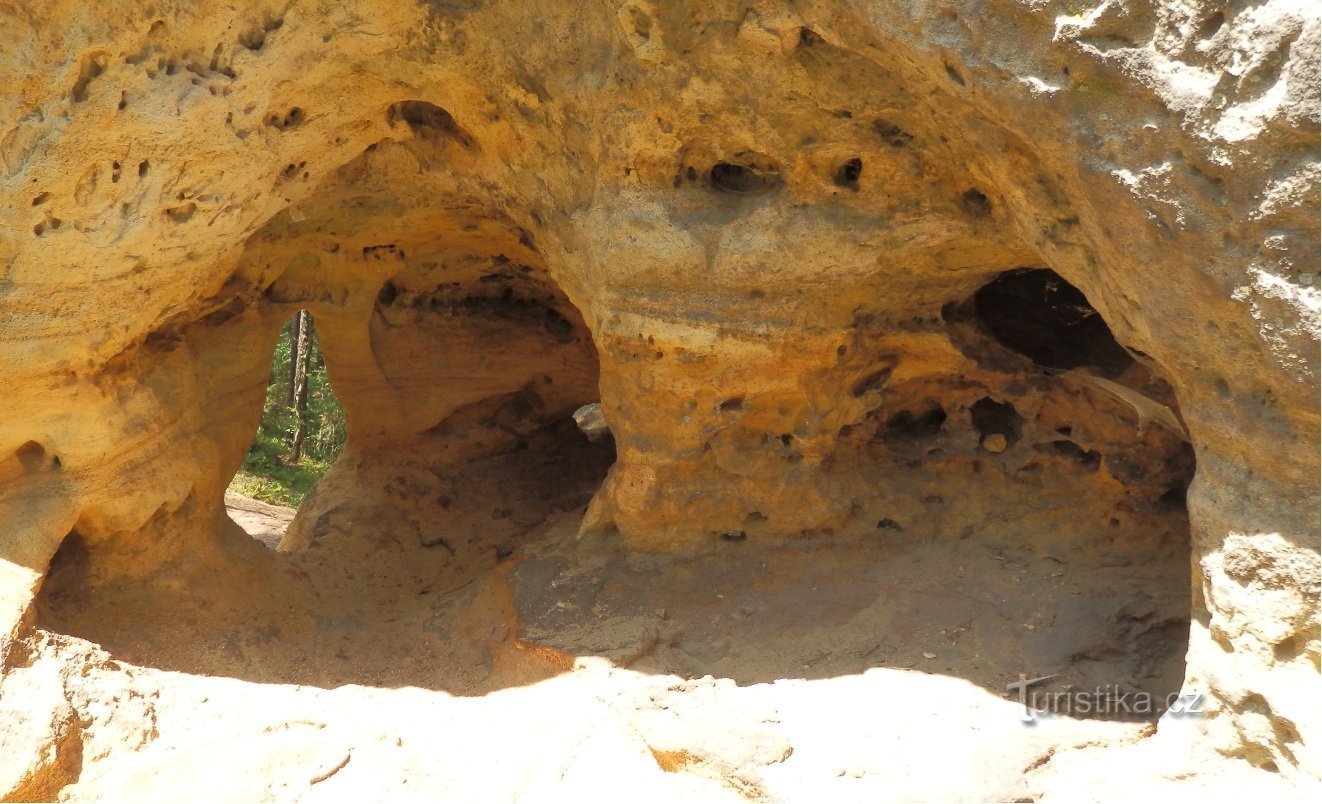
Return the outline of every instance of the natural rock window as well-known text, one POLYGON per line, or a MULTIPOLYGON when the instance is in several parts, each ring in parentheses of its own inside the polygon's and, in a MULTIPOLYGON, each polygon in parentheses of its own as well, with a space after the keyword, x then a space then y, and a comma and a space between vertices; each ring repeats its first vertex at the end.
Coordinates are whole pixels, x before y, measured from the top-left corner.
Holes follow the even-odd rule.
MULTIPOLYGON (((155 622, 145 613, 160 604, 161 588, 121 586, 133 559, 76 530, 54 561, 39 607, 44 625, 88 637, 128 655, 188 668, 221 661, 233 674, 251 674, 258 660, 278 679, 307 679, 297 656, 323 638, 316 626, 288 616, 289 602, 340 596, 363 628, 379 629, 392 600, 444 597, 507 558, 522 544, 588 500, 614 459, 610 434, 590 441, 574 422, 574 411, 597 400, 597 355, 577 309, 550 279, 529 234, 494 212, 462 206, 436 217, 422 187, 413 218, 399 216, 399 198, 385 175, 374 198, 362 196, 363 177, 450 146, 429 133, 410 144, 377 143, 323 188, 322 200, 298 216, 278 218, 251 239, 237 273, 210 305, 218 310, 159 340, 202 363, 224 359, 204 377, 215 388, 202 396, 211 411, 205 425, 234 450, 225 463, 233 468, 252 443, 267 392, 272 344, 289 320, 315 322, 316 346, 343 410, 346 438, 333 466, 303 501, 287 532, 278 537, 279 557, 264 558, 241 546, 237 527, 224 526, 226 556, 202 554, 192 560, 212 567, 203 579, 214 616, 238 623, 264 618, 285 637, 264 647, 265 660, 212 656, 180 622, 155 622), (239 584, 232 561, 239 561, 270 586, 255 593, 239 584)), ((194 495, 181 508, 157 511, 145 530, 178 540, 213 516, 194 495)), ((363 667, 360 635, 342 677, 410 673, 386 655, 363 667)), ((173 567, 149 574, 171 587, 192 571, 173 567)), ((439 120, 442 113, 404 107, 404 119, 439 120)))

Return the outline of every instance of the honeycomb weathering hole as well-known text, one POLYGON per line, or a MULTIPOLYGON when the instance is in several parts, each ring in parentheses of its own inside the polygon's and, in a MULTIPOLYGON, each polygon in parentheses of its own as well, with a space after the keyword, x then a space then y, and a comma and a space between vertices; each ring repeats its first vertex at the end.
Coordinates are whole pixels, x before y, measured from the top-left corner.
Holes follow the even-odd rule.
POLYGON ((387 122, 393 125, 397 122, 403 122, 418 137, 425 140, 436 140, 453 139, 465 147, 470 147, 474 144, 471 136, 459 126, 452 115, 444 109, 432 103, 424 101, 409 100, 392 104, 387 111, 387 122))
POLYGON ((766 157, 753 154, 740 154, 735 159, 715 163, 707 172, 711 186, 718 191, 740 195, 757 195, 771 193, 781 188, 783 182, 778 165, 766 157))

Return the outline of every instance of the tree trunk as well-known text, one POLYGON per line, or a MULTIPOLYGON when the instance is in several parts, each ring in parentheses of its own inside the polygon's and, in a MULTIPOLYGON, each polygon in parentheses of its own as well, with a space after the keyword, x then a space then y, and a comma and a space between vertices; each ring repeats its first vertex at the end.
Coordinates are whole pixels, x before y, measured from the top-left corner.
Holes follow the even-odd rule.
POLYGON ((295 405, 295 392, 297 367, 299 360, 299 335, 301 322, 306 312, 300 311, 289 321, 290 353, 290 359, 288 369, 288 377, 286 397, 286 406, 292 409, 295 405))
POLYGON ((310 346, 311 332, 311 317, 307 311, 300 311, 298 318, 297 359, 293 360, 294 368, 294 406, 296 414, 296 422, 292 440, 291 463, 296 464, 301 460, 303 444, 307 429, 306 422, 308 391, 308 366, 311 350, 310 346))

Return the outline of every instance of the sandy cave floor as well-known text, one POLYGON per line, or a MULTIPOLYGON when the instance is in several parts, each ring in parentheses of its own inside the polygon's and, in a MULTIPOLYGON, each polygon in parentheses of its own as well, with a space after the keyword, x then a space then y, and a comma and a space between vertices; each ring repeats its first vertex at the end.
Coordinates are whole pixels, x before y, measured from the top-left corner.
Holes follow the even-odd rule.
MULTIPOLYGON (((1006 686, 1019 676, 1055 676, 1034 688, 1056 692, 1110 685, 1164 699, 1180 686, 1187 629, 1187 555, 1176 548, 1140 561, 1089 559, 1086 527, 1067 546, 1033 521, 993 536, 885 538, 876 534, 771 547, 733 541, 702 557, 678 558, 627 554, 608 541, 578 543, 574 535, 583 510, 564 511, 533 527, 523 547, 468 583, 447 589, 415 550, 365 542, 364 552, 271 552, 293 511, 229 495, 230 516, 256 538, 244 560, 258 568, 237 595, 231 584, 134 595, 129 589, 93 601, 62 593, 42 600, 37 646, 25 672, 61 665, 67 696, 82 717, 80 773, 65 798, 157 799, 186 793, 193 800, 371 800, 448 797, 452 800, 640 799, 897 801, 1105 799, 1119 791, 1196 783, 1197 762, 1155 758, 1154 716, 1052 717, 1027 724, 1006 686)), ((1212 793, 1235 790, 1222 761, 1212 793)))

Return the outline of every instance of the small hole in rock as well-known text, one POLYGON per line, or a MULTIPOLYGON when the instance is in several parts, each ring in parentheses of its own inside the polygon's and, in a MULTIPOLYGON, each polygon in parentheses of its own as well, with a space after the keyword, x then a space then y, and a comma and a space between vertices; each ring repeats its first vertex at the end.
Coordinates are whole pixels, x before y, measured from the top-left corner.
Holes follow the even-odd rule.
POLYGON ((976 189, 969 189, 961 195, 960 205, 969 216, 981 218, 989 216, 992 211, 992 205, 986 195, 976 189))
POLYGON ((84 58, 80 66, 79 73, 71 92, 72 101, 80 103, 86 100, 88 96, 88 88, 92 81, 101 75, 107 65, 108 57, 103 53, 97 53, 84 58))
POLYGON ((1008 402, 1000 403, 986 396, 976 401, 970 409, 971 422, 981 437, 996 434, 1004 435, 1009 445, 1013 445, 1019 438, 1021 420, 1014 405, 1008 402))
POLYGON ((825 41, 821 36, 811 29, 807 27, 801 27, 799 33, 800 45, 809 46, 822 43, 825 41))
POLYGON ((874 121, 873 128, 883 142, 893 147, 898 148, 904 147, 913 139, 912 135, 888 120, 879 118, 874 121))
POLYGON ((238 38, 238 42, 247 49, 254 52, 260 51, 264 47, 266 39, 265 31, 255 26, 240 34, 238 38))
POLYGON ((778 168, 773 165, 751 162, 743 164, 728 162, 718 162, 709 170, 709 178, 712 186, 719 191, 737 194, 754 194, 775 190, 781 185, 782 181, 778 168))
POLYGON ((473 143, 471 136, 462 128, 448 111, 434 104, 424 101, 409 100, 396 103, 387 110, 387 122, 393 126, 397 120, 405 123, 417 138, 429 141, 453 140, 466 148, 471 147, 473 143))
POLYGON ((879 390, 885 386, 890 377, 894 367, 888 365, 872 372, 858 380, 851 388, 851 395, 856 398, 862 397, 870 391, 879 390))
POLYGON ((941 406, 933 404, 929 409, 919 412, 904 410, 893 415, 886 421, 884 440, 902 440, 927 438, 937 435, 941 430, 948 416, 941 406))
POLYGON ((192 218, 196 211, 197 207, 196 202, 191 202, 166 209, 165 212, 175 223, 183 223, 188 221, 192 218))
MULTIPOLYGON (((1100 454, 1093 450, 1085 450, 1073 441, 1064 439, 1051 442, 1052 449, 1058 454, 1075 460, 1086 467, 1095 470, 1100 466, 1101 460, 1100 454)), ((1183 500, 1181 495, 1181 505, 1183 500)))
POLYGON ((834 181, 837 186, 847 187, 853 190, 857 191, 859 187, 858 183, 862 170, 862 162, 860 158, 855 157, 850 159, 845 162, 837 169, 834 177, 834 181))

